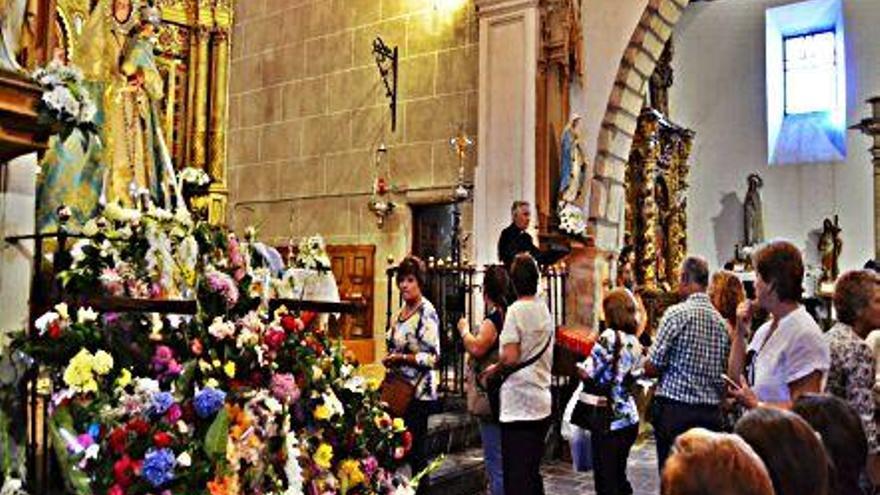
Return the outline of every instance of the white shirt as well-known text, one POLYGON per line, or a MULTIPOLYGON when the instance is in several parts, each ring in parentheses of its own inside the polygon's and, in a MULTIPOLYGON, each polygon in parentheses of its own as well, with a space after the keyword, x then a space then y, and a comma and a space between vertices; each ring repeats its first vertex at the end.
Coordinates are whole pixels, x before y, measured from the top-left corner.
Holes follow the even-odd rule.
MULTIPOLYGON (((503 423, 540 420, 550 416, 552 405, 550 386, 553 357, 553 343, 551 339, 550 345, 535 363, 510 375, 502 386, 500 396, 501 405, 500 420, 503 423)), ((554 324, 546 303, 539 299, 523 301, 517 301, 508 308, 505 319, 504 326, 499 338, 501 348, 508 344, 520 343, 520 362, 528 360, 540 352, 549 338, 554 339, 554 324)))
POLYGON ((830 365, 830 352, 828 343, 823 339, 822 331, 803 306, 782 318, 773 334, 769 336, 772 320, 765 323, 758 329, 749 346, 749 351, 757 351, 754 362, 754 382, 751 386, 761 402, 786 402, 791 400, 789 384, 807 376, 817 370, 822 371, 824 380, 830 365))

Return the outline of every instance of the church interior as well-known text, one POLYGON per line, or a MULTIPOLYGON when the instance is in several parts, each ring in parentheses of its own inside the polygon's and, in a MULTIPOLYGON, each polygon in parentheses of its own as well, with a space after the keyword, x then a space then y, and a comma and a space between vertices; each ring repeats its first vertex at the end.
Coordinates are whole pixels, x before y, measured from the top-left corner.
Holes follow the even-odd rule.
POLYGON ((723 493, 709 486, 687 488, 702 470, 744 481, 723 494, 880 494, 880 385, 875 376, 880 347, 880 73, 880 1, 856 0, 0 0, 0 453, 0 494, 420 494, 469 495, 723 493), (792 448, 769 423, 792 421, 815 433, 822 466, 786 473, 767 450, 792 448), (712 465, 699 454, 705 442, 742 459, 712 465), (857 418, 828 425, 807 412, 820 408, 831 417, 857 418))

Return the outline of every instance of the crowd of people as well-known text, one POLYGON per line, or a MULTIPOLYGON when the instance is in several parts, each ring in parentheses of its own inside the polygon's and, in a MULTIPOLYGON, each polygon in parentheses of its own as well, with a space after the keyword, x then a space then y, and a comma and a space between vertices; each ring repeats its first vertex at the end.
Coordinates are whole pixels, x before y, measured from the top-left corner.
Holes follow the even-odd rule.
MULTIPOLYGON (((642 424, 652 424, 663 495, 739 494, 814 495, 853 495, 873 493, 880 482, 880 451, 875 413, 875 355, 870 332, 880 328, 880 277, 871 269, 849 271, 838 278, 833 297, 837 323, 825 333, 801 304, 804 268, 802 253, 788 241, 772 241, 757 248, 752 256, 755 273, 754 299, 747 299, 741 280, 729 271, 710 272, 707 260, 693 255, 682 262, 678 290, 681 302, 665 310, 652 339, 647 336, 644 308, 628 275, 630 252, 620 258, 618 287, 607 292, 602 302, 604 326, 587 358, 576 366, 579 384, 566 409, 575 466, 580 465, 577 442, 589 438, 596 492, 600 495, 633 494, 627 475, 627 461, 642 424), (649 408, 639 408, 636 383, 654 382, 649 408), (580 426, 579 402, 604 420, 580 426)), ((551 378, 555 329, 548 307, 538 294, 540 270, 528 248, 512 254, 499 248, 507 266, 489 267, 484 274, 483 294, 486 317, 475 329, 462 320, 457 328, 469 357, 468 409, 479 418, 490 494, 544 494, 540 465, 551 420, 551 378)), ((386 365, 403 368, 417 391, 405 419, 414 436, 411 464, 415 472, 426 466, 424 443, 428 414, 437 407, 438 315, 423 295, 425 265, 413 256, 401 262, 396 275, 404 303, 388 334, 386 365)), ((522 203, 513 205, 513 228, 504 236, 525 246, 517 220, 522 203)))

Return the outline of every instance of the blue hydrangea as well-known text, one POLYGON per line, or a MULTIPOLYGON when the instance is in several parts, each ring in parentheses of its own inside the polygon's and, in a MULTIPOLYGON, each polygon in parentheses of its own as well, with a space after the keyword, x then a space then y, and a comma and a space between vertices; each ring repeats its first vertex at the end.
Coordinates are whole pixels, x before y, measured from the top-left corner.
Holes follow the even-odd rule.
POLYGON ((172 450, 167 448, 157 450, 153 449, 148 450, 145 455, 142 467, 142 475, 153 487, 158 488, 174 479, 174 469, 176 465, 176 459, 172 450))
POLYGON ((224 404, 226 393, 209 387, 197 392, 194 399, 194 407, 197 415, 201 418, 206 418, 215 414, 224 404))
POLYGON ((167 392, 158 392, 153 394, 150 407, 148 411, 149 415, 154 416, 160 416, 166 413, 169 408, 175 403, 174 399, 171 393, 167 392))

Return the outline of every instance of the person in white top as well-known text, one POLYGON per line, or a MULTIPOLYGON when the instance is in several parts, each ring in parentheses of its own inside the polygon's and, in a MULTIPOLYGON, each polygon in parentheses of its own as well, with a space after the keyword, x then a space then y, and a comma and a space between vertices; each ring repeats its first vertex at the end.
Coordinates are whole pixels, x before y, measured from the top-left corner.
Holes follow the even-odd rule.
POLYGON ((538 266, 529 254, 519 254, 514 259, 511 269, 511 280, 519 298, 508 308, 500 338, 501 352, 499 363, 488 368, 484 373, 484 377, 498 372, 505 373, 504 369, 519 368, 507 377, 500 390, 500 410, 503 480, 506 492, 524 495, 543 495, 544 491, 540 468, 546 436, 549 428, 552 405, 550 386, 553 355, 554 324, 546 303, 536 296, 539 278, 538 266), (521 366, 530 361, 534 361, 527 366, 521 366))
POLYGON ((821 393, 830 365, 830 352, 828 343, 823 339, 821 329, 800 303, 804 270, 801 253, 794 245, 786 241, 774 241, 757 249, 753 257, 753 264, 756 268, 756 301, 744 301, 737 310, 737 326, 729 361, 729 370, 738 376, 738 383, 729 384, 728 393, 748 410, 764 405, 790 409, 794 401, 803 393, 821 393), (746 338, 756 304, 770 313, 771 318, 758 329, 747 348, 746 338))

